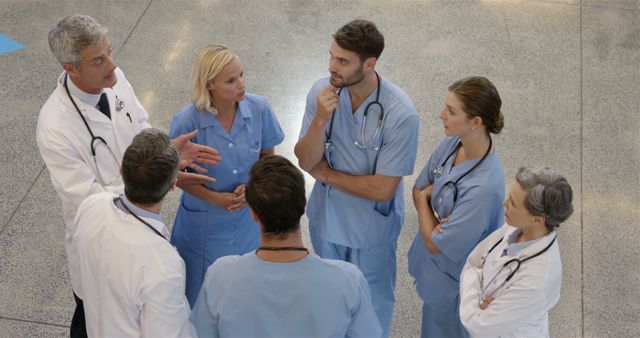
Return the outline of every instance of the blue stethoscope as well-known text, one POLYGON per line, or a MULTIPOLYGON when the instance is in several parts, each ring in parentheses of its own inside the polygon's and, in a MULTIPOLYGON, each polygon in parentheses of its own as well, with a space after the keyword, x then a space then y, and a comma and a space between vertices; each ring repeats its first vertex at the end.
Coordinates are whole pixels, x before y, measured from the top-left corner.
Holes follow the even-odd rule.
MULTIPOLYGON (((377 83, 376 98, 366 106, 363 115, 363 120, 361 126, 360 134, 361 140, 355 140, 354 144, 360 148, 365 149, 371 146, 382 127, 384 118, 384 109, 382 105, 379 101, 381 83, 379 75, 375 72, 377 83), (375 131, 369 142, 366 142, 365 137, 365 127, 369 111, 372 106, 378 106, 380 112, 375 131)), ((326 135, 325 150, 329 149, 332 144, 331 136, 332 137, 333 126, 337 108, 332 113, 328 134, 326 135)), ((337 94, 339 97, 343 87, 341 87, 337 94)), ((377 151, 380 150, 378 146, 372 148, 377 151)))
MULTIPOLYGON (((492 140, 489 136, 489 145, 487 150, 481 159, 471 168, 459 177, 454 181, 448 180, 442 187, 436 196, 436 203, 442 205, 444 201, 445 190, 452 191, 452 197, 451 210, 457 201, 458 196, 458 192, 457 183, 479 166, 488 156, 491 150, 492 146, 492 140)), ((439 167, 433 169, 433 173, 438 177, 442 175, 444 171, 444 167, 448 160, 454 155, 455 155, 462 145, 462 142, 459 142, 456 146, 454 150, 448 155, 439 167)), ((440 222, 442 217, 436 210, 436 208, 432 208, 434 213, 435 218, 440 222)), ((451 212, 450 210, 446 215, 448 216, 451 212)))
MULTIPOLYGON (((479 304, 483 304, 487 297, 492 296, 497 293, 500 289, 504 287, 508 281, 510 281, 515 274, 520 268, 521 264, 538 256, 544 253, 552 246, 556 239, 555 235, 554 237, 546 247, 538 252, 532 255, 523 259, 515 258, 509 260, 503 264, 500 268, 489 281, 486 285, 483 285, 481 292, 479 304), (509 273, 505 279, 500 285, 493 289, 493 291, 489 292, 489 287, 495 283, 497 278, 501 273, 504 269, 509 269, 509 273), (513 270, 510 266, 511 264, 515 264, 515 268, 513 270)), ((483 261, 485 261, 489 254, 502 242, 503 237, 492 246, 486 254, 482 256, 483 261)))
MULTIPOLYGON (((96 149, 99 143, 103 143, 106 147, 115 162, 120 168, 120 162, 115 155, 104 138, 100 136, 96 136, 93 132, 85 118, 78 107, 75 101, 72 97, 69 90, 67 83, 68 74, 65 74, 64 82, 64 86, 68 97, 78 113, 82 120, 91 137, 90 146, 91 153, 92 155, 97 173, 97 177, 103 187, 111 184, 118 179, 119 175, 115 177, 108 182, 104 180, 100 171, 100 167, 97 163, 96 156, 96 149)), ((124 102, 116 97, 115 106, 117 112, 124 108, 124 102)), ((127 113, 127 115, 131 121, 131 116, 127 113)))

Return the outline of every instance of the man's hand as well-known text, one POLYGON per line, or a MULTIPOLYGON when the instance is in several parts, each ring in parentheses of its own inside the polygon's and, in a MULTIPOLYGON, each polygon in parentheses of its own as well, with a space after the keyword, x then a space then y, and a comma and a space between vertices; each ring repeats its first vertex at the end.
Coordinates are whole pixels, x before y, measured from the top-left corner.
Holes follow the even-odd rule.
POLYGON ((324 122, 328 121, 331 117, 338 104, 338 96, 336 92, 336 88, 330 85, 326 85, 318 94, 317 99, 317 108, 316 117, 320 119, 324 122))
POLYGON ((480 309, 483 310, 487 308, 494 299, 490 296, 487 296, 479 305, 480 309))
POLYGON ((206 169, 196 164, 196 162, 208 165, 214 165, 220 162, 221 158, 217 150, 211 147, 204 145, 196 144, 188 141, 197 135, 198 131, 194 129, 194 131, 179 136, 172 140, 172 144, 176 147, 180 155, 180 170, 189 167, 202 173, 207 173, 206 169))
POLYGON ((207 183, 211 183, 216 182, 214 178, 204 175, 179 171, 177 179, 178 181, 176 186, 181 187, 188 185, 201 185, 207 183))
POLYGON ((317 180, 323 183, 327 183, 328 176, 331 170, 332 170, 329 166, 326 160, 326 159, 323 158, 310 172, 309 170, 309 174, 317 180))

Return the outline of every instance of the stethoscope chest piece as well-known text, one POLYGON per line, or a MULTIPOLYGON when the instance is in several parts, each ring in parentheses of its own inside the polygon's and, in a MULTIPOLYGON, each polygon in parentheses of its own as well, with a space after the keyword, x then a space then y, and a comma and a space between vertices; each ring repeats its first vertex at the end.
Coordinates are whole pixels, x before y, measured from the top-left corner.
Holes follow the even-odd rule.
POLYGON ((444 170, 445 169, 441 166, 438 167, 433 170, 433 173, 438 177, 442 176, 444 170))

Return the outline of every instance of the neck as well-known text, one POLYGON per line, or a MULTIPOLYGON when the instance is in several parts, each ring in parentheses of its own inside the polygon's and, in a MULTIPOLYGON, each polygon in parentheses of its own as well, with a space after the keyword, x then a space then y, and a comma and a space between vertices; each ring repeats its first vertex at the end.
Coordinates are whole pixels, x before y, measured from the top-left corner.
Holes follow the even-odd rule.
POLYGON ((366 75, 363 80, 356 84, 348 87, 351 96, 353 100, 358 101, 364 101, 370 94, 376 90, 378 86, 378 82, 377 77, 375 71, 372 71, 366 75))
POLYGON ((69 80, 74 83, 73 84, 75 87, 84 92, 90 94, 95 94, 93 95, 99 94, 102 92, 102 88, 95 88, 84 85, 81 81, 79 81, 73 77, 68 73, 67 73, 69 80))
POLYGON ((533 227, 523 228, 521 233, 518 237, 517 242, 525 242, 535 240, 543 237, 547 235, 549 232, 546 226, 531 226, 533 227))
POLYGON ((145 204, 130 202, 133 204, 137 207, 156 214, 160 214, 162 205, 162 201, 154 204, 145 204))
POLYGON ((235 114, 236 110, 236 103, 238 102, 232 101, 225 101, 219 102, 214 99, 213 102, 218 115, 220 116, 227 117, 232 115, 235 114))
MULTIPOLYGON (((266 247, 304 247, 304 244, 302 240, 301 230, 299 228, 295 231, 288 234, 286 238, 282 239, 281 238, 268 236, 261 232, 261 246, 266 247)), ((276 251, 264 250, 260 250, 255 254, 261 259, 273 262, 292 262, 300 260, 307 256, 308 253, 304 251, 292 250, 276 251)))
POLYGON ((465 152, 467 160, 468 159, 482 158, 487 152, 490 142, 489 136, 485 132, 481 127, 480 129, 472 131, 472 132, 462 137, 461 138, 461 142, 465 152))

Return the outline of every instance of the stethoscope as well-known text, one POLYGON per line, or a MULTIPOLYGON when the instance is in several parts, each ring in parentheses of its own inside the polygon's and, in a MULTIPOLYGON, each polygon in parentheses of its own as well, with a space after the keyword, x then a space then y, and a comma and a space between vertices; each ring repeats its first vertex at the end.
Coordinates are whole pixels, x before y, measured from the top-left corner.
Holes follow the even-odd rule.
MULTIPOLYGON (((108 182, 105 182, 100 171, 100 167, 97 163, 96 154, 97 143, 101 142, 104 144, 114 160, 118 165, 120 169, 120 163, 114 153, 109 146, 104 138, 100 136, 95 136, 93 132, 85 118, 78 107, 75 101, 72 97, 69 90, 67 83, 68 74, 65 74, 64 82, 64 86, 67 94, 69 98, 82 120, 91 137, 90 146, 91 152, 97 172, 98 179, 103 187, 111 184, 117 180, 118 176, 114 177, 113 179, 108 182)), ((115 107, 117 112, 124 108, 124 102, 120 100, 116 97, 115 107)))
MULTIPOLYGON (((452 207, 457 201, 458 196, 458 192, 457 183, 479 166, 488 156, 491 150, 492 146, 492 140, 489 136, 489 145, 487 150, 481 159, 475 165, 454 181, 448 180, 442 187, 436 197, 437 204, 443 204, 444 198, 444 193, 445 189, 453 190, 453 200, 452 207)), ((459 142, 456 146, 454 150, 447 156, 439 167, 433 169, 433 173, 438 177, 442 175, 444 171, 444 167, 448 160, 461 148, 463 142, 459 142)), ((440 223, 441 217, 433 207, 434 216, 440 223)))
POLYGON ((148 227, 154 232, 161 237, 166 240, 169 241, 167 238, 156 229, 147 222, 141 218, 128 208, 127 206, 121 198, 122 197, 116 197, 114 200, 115 203, 119 203, 127 212, 139 221, 148 227))
MULTIPOLYGON (((516 258, 511 259, 504 263, 500 268, 489 281, 487 284, 482 287, 481 292, 479 304, 483 304, 487 297, 492 296, 500 289, 504 287, 508 281, 510 281, 515 274, 520 268, 521 264, 538 256, 544 253, 552 246, 556 239, 556 235, 546 247, 533 255, 525 258, 524 259, 516 258), (515 263, 515 269, 511 270, 503 282, 488 295, 487 292, 489 288, 495 281, 498 276, 503 270, 507 268, 512 269, 508 266, 513 263, 515 263)), ((485 261, 489 254, 502 242, 503 238, 500 238, 489 250, 486 254, 482 256, 483 261, 485 261)))
MULTIPOLYGON (((381 83, 379 75, 375 72, 377 83, 376 98, 366 106, 363 115, 363 120, 361 126, 360 135, 362 142, 355 140, 354 144, 362 149, 366 149, 371 145, 382 128, 384 116, 384 109, 382 105, 379 101, 381 83), (365 128, 369 109, 374 105, 379 106, 380 112, 375 131, 369 142, 366 142, 365 137, 365 128)), ((329 131, 326 137, 325 146, 325 151, 332 145, 332 131, 337 108, 335 108, 332 114, 329 127, 329 131)), ((341 87, 337 94, 339 97, 343 87, 341 87)), ((372 148, 378 152, 379 147, 372 148)))

